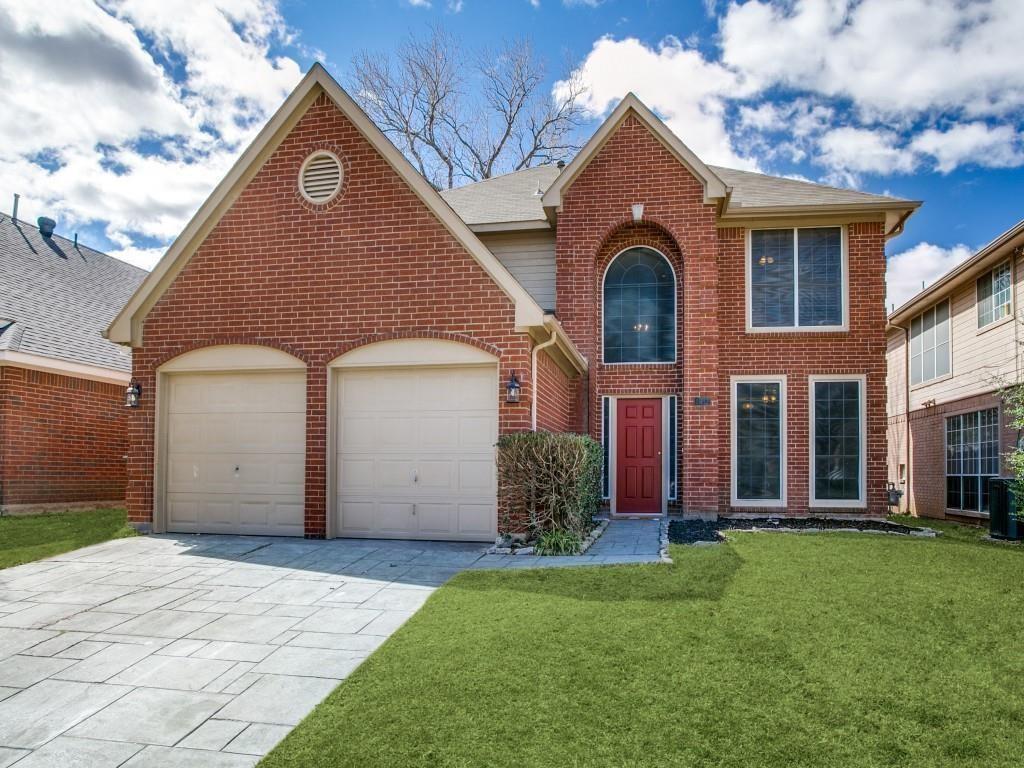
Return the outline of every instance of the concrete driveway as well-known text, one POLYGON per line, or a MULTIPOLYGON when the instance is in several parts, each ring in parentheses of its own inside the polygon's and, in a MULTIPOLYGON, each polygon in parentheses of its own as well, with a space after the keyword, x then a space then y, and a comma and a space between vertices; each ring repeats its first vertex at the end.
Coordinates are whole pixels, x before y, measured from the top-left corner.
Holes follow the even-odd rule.
POLYGON ((0 767, 81 766, 201 766, 208 768, 252 766, 342 680, 423 604, 433 590, 461 569, 492 563, 480 544, 341 540, 311 541, 227 536, 153 536, 113 541, 43 561, 0 571, 0 767))

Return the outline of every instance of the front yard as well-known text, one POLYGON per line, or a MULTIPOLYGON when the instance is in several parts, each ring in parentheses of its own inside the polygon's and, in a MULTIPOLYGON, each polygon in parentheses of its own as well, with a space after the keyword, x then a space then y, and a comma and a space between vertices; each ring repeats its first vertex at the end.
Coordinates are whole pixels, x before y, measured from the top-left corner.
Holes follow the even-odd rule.
POLYGON ((134 530, 126 524, 125 510, 121 509, 103 509, 97 510, 35 515, 20 517, 0 517, 0 569, 9 567, 60 554, 69 551, 115 538, 134 535, 134 530))
POLYGON ((938 540, 856 534, 733 534, 729 544, 708 548, 673 547, 674 564, 520 572, 468 572, 443 587, 414 618, 344 683, 266 759, 262 766, 837 766, 1019 766, 1024 759, 1024 550, 978 543, 977 532, 952 529, 938 540))

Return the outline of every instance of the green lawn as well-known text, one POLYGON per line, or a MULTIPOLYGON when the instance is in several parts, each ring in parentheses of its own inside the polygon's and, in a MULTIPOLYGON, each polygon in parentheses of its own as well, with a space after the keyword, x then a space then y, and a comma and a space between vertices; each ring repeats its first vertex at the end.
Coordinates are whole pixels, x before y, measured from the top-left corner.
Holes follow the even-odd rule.
POLYGON ((1021 766, 1024 751, 1024 550, 978 542, 980 531, 942 526, 952 534, 936 540, 845 534, 792 535, 735 534, 729 544, 713 548, 673 548, 675 564, 549 571, 464 573, 437 592, 420 612, 344 683, 261 764, 264 768, 342 766, 890 766, 1021 766))
POLYGON ((0 569, 48 557, 89 545, 115 538, 134 535, 134 530, 126 524, 125 510, 121 509, 103 509, 101 510, 0 518, 0 569))

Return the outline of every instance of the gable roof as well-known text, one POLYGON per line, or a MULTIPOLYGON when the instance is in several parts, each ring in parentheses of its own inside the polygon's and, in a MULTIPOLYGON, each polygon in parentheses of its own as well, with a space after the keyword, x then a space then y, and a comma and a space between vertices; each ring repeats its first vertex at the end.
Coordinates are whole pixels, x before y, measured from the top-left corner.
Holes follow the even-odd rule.
POLYGON ((144 270, 57 235, 45 239, 34 225, 4 216, 0 218, 0 351, 11 362, 31 355, 124 373, 131 372, 131 352, 101 337, 102 332, 147 275, 144 270))
POLYGON ((792 208, 798 206, 880 206, 919 205, 914 201, 894 197, 838 188, 807 181, 715 166, 709 166, 732 188, 726 211, 770 210, 776 208, 792 208))
POLYGON ((631 113, 635 115, 670 152, 703 184, 705 203, 724 199, 729 191, 725 183, 686 146, 634 93, 630 92, 622 100, 575 157, 561 172, 544 194, 543 201, 544 208, 556 208, 561 205, 562 195, 631 113))
POLYGON ((108 327, 107 336, 113 341, 139 347, 142 343, 142 327, 145 316, 195 252, 228 208, 321 92, 325 93, 440 221, 514 303, 517 330, 545 327, 545 312, 461 219, 320 64, 316 62, 201 207, 143 283, 108 327))

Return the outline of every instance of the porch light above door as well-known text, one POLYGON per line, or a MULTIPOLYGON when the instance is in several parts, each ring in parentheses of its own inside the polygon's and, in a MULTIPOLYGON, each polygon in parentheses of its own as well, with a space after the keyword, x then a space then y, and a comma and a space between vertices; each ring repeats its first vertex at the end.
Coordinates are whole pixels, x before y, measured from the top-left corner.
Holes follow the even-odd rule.
POLYGON ((506 403, 516 403, 520 402, 520 397, 521 385, 516 374, 515 370, 513 370, 507 383, 506 384, 506 403))

